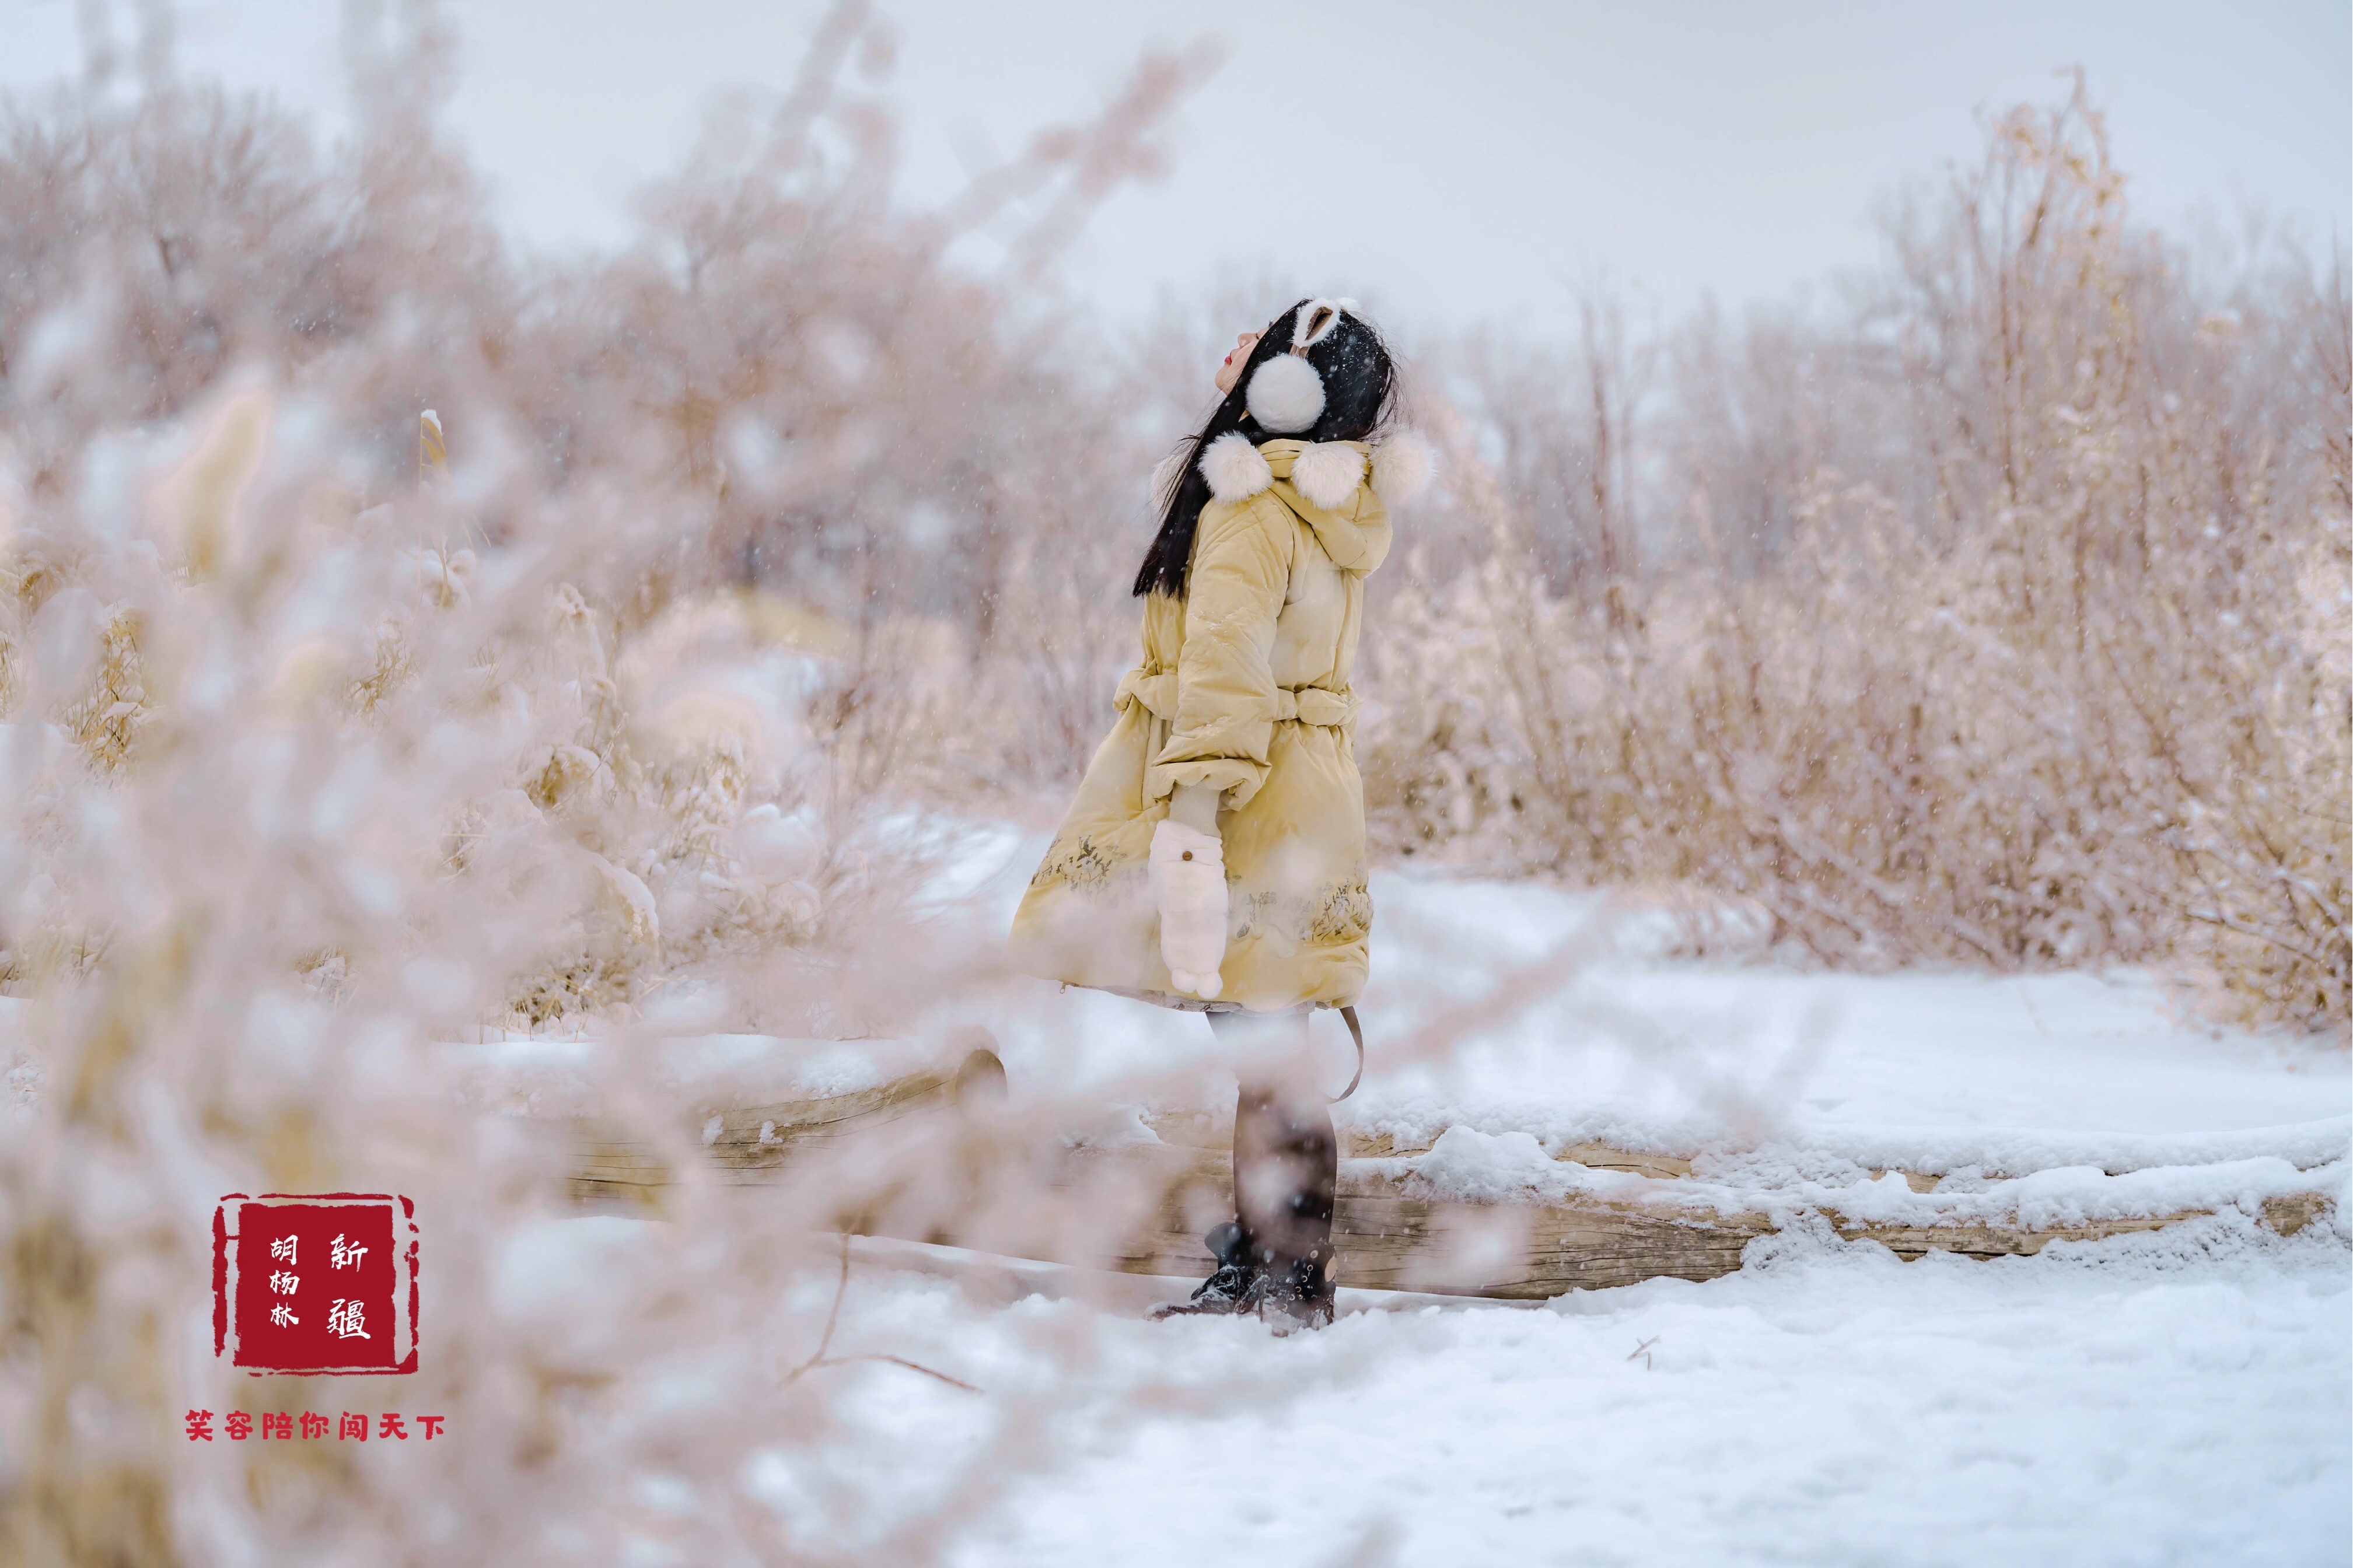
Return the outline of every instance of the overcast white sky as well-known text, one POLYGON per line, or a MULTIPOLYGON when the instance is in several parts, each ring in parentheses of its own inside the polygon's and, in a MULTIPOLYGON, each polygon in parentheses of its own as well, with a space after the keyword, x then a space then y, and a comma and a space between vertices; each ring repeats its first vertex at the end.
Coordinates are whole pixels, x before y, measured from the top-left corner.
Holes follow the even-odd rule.
MULTIPOLYGON (((1558 322, 1565 279, 1599 262, 1679 309, 1710 291, 1730 303, 1775 294, 1872 257, 1873 199, 1977 149, 1980 109, 2063 95, 2059 68, 2086 67, 2139 212, 2170 225, 2252 205, 2298 227, 2316 251, 2353 233, 2353 8, 2343 0, 1983 0, 1979 3, 1698 0, 1309 5, 1271 0, 1023 0, 1023 4, 881 0, 902 45, 892 90, 907 111, 905 195, 916 201, 954 189, 974 148, 1014 149, 1039 124, 1082 115, 1110 95, 1142 47, 1215 40, 1227 62, 1181 114, 1172 178, 1115 197, 1062 268, 1070 288, 1115 320, 1218 277, 1271 266, 1288 277, 1433 324, 1521 315, 1558 322)), ((714 89, 783 84, 824 5, 811 0, 446 0, 461 38, 461 82, 450 110, 514 232, 543 249, 607 242, 625 233, 630 188, 683 154, 714 89)), ((339 19, 381 0, 184 0, 175 7, 177 68, 272 91, 332 132, 343 117, 339 19)), ((81 12, 97 4, 127 45, 135 6, 114 0, 0 0, 0 87, 26 87, 81 69, 81 12)))

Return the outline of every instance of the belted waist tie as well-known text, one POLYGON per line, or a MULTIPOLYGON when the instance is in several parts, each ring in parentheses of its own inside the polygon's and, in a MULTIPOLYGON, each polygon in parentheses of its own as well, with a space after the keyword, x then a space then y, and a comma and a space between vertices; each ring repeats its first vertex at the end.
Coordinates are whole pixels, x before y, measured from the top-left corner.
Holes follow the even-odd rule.
POLYGON ((1294 721, 1316 727, 1341 728, 1354 721, 1358 703, 1353 693, 1314 687, 1279 689, 1275 691, 1275 721, 1294 721))
MULTIPOLYGON (((1342 728, 1353 722, 1359 705, 1354 692, 1309 686, 1293 689, 1275 689, 1273 721, 1292 721, 1317 727, 1342 728)), ((1114 698, 1114 707, 1124 711, 1131 702, 1141 702, 1146 710, 1162 720, 1174 722, 1177 702, 1177 677, 1175 671, 1148 672, 1141 668, 1128 671, 1120 681, 1114 698)))
POLYGON ((1115 709, 1124 711, 1134 702, 1141 702, 1148 711, 1164 720, 1173 720, 1177 700, 1177 677, 1174 670, 1149 673, 1140 668, 1128 671, 1120 680, 1114 698, 1115 709))

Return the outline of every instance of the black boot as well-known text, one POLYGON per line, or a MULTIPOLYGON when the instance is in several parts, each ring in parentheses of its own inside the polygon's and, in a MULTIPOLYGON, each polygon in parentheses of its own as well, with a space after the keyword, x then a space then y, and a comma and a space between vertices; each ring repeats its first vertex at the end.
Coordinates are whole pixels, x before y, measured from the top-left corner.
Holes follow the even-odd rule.
POLYGON ((1238 1223, 1225 1222, 1212 1228, 1203 1239, 1219 1266, 1194 1293, 1187 1303, 1168 1303, 1155 1308, 1150 1315, 1155 1321, 1176 1315, 1223 1315, 1253 1309, 1244 1303, 1254 1299, 1261 1274, 1249 1237, 1238 1223))
POLYGON ((1252 1287, 1257 1313, 1281 1335, 1298 1329, 1328 1327, 1335 1317, 1335 1287, 1330 1272, 1331 1252, 1328 1243, 1314 1249, 1308 1256, 1290 1260, 1283 1268, 1261 1271, 1252 1287))
POLYGON ((1235 1146, 1235 1179, 1238 1218, 1249 1240, 1256 1273, 1236 1310, 1255 1311, 1281 1331, 1330 1324, 1334 1315, 1332 1226, 1337 1178, 1337 1141, 1326 1106, 1273 1089, 1245 1087, 1238 1105, 1235 1146))

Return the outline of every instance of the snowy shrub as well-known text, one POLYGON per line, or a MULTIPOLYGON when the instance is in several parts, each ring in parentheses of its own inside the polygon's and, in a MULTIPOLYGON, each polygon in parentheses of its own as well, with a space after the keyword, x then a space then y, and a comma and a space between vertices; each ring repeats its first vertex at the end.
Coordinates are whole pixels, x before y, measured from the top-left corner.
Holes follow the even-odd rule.
POLYGON ((1394 852, 1449 852, 1597 881, 1695 891, 1695 939, 1759 912, 1767 933, 1834 963, 2152 963, 2195 983, 2239 1020, 2344 1028, 2353 970, 2347 856, 2353 681, 2348 681, 2348 311, 2344 265, 2318 282, 2291 257, 2219 291, 2126 216, 2098 121, 2078 98, 2052 115, 2019 110, 1992 126, 1986 161, 1935 208, 1896 216, 1888 274, 1857 287, 1846 317, 1761 316, 1738 334, 1706 317, 1666 344, 1636 342, 1618 310, 1591 311, 1581 366, 1472 360, 1454 526, 1485 550, 1460 572, 1425 572, 1391 605, 1375 652, 1384 722, 1366 737, 1367 791, 1394 852))
MULTIPOLYGON (((856 83, 888 43, 854 5, 820 33, 797 89, 651 195, 643 244, 571 271, 528 277, 506 259, 460 161, 436 139, 430 11, 349 145, 323 158, 270 107, 201 89, 79 95, 13 112, 0 139, 0 1040, 16 1092, 1 1154, 1 1558, 515 1561, 667 1541, 713 1556, 821 1552, 828 1533, 742 1516, 736 1469, 755 1445, 782 1465, 824 1440, 837 1373, 786 1374, 821 1339, 836 1258, 810 1232, 850 1199, 817 1180, 747 1213, 688 1177, 647 1265, 556 1286, 580 1311, 544 1321, 502 1280, 565 1169, 490 1047, 531 1035, 577 1042, 569 1100, 694 1168, 661 1079, 668 1037, 721 1030, 839 1038, 890 1032, 938 1000, 944 966, 908 905, 934 852, 888 789, 926 739, 927 625, 1050 647, 1032 590, 1007 588, 1020 626, 986 629, 1041 495, 1069 515, 1144 462, 1061 372, 1050 331, 1017 312, 1023 273, 980 282, 942 259, 976 224, 1020 222, 1014 248, 1047 247, 1106 189, 1152 162, 1154 127, 1194 68, 1155 58, 1097 125, 1051 133, 944 215, 891 208, 888 120, 856 83), (181 1440, 179 1400, 225 1410, 370 1403, 375 1394, 231 1373, 182 1332, 206 1289, 216 1195, 390 1187, 417 1199, 430 1239, 432 1352, 396 1397, 472 1429, 465 1444, 404 1448, 410 1473, 290 1444, 223 1450, 181 1440), (748 1378, 768 1392, 756 1415, 733 1403, 748 1378)), ((921 1557, 928 1520, 877 1506, 859 1524, 885 1560, 921 1557)), ((1010 749, 1061 692, 1005 700, 996 743, 1010 749)), ((1068 732, 1050 712, 1039 753, 1066 765, 1068 732)))

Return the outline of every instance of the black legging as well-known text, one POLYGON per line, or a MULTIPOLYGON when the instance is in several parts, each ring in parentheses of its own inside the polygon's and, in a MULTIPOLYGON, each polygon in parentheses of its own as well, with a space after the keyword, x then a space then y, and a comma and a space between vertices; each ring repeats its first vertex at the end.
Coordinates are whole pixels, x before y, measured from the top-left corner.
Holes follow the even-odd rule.
POLYGON ((1279 1268, 1311 1258, 1319 1265, 1328 1261, 1337 1173, 1337 1143, 1327 1101, 1304 1076, 1306 1016, 1212 1012, 1207 1015, 1221 1043, 1236 1054, 1240 1084, 1236 1114, 1233 1157, 1236 1215, 1261 1267, 1279 1268), (1270 1071, 1262 1077, 1253 1073, 1253 1056, 1270 1071))

